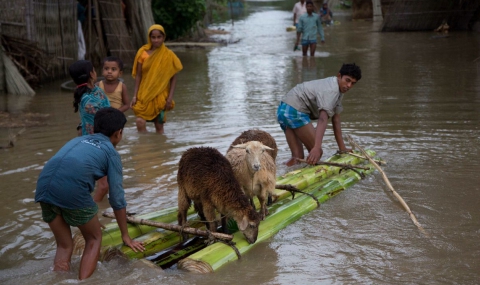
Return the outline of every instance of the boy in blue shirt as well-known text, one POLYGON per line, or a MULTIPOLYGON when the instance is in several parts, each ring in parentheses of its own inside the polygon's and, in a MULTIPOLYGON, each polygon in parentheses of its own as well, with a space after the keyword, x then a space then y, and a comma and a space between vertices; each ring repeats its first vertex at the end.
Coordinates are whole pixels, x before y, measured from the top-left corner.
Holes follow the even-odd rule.
POLYGON ((54 263, 54 271, 68 271, 73 250, 73 242, 70 226, 74 226, 79 228, 85 240, 85 248, 81 259, 79 275, 80 280, 90 277, 95 270, 99 256, 102 238, 101 225, 97 216, 98 207, 91 196, 95 186, 95 181, 107 175, 110 188, 109 201, 114 211, 122 236, 124 243, 136 252, 144 250, 143 243, 131 240, 127 230, 126 202, 124 196, 122 166, 120 156, 114 147, 121 141, 126 118, 123 113, 115 108, 107 107, 97 111, 94 118, 94 134, 74 138, 66 144, 47 162, 38 179, 35 195, 35 202, 40 202, 43 220, 48 223, 55 237, 57 248, 54 263))
POLYGON ((298 46, 300 41, 300 36, 302 39, 302 50, 303 56, 307 56, 307 51, 310 46, 310 56, 314 56, 316 48, 317 42, 317 32, 320 36, 322 43, 325 43, 324 33, 320 18, 318 14, 314 13, 314 3, 310 0, 306 2, 306 7, 307 13, 301 15, 298 22, 297 31, 297 38, 295 46, 298 46))

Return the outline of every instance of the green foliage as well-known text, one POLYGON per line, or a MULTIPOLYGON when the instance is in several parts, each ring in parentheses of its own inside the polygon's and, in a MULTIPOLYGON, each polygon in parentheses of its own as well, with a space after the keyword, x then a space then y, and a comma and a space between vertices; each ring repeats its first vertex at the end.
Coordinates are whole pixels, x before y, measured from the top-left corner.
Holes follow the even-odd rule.
POLYGON ((180 1, 162 0, 153 0, 152 5, 153 13, 155 22, 163 26, 165 30, 168 39, 175 39, 183 35, 193 27, 194 27, 196 22, 203 19, 205 12, 205 0, 184 0, 180 1))

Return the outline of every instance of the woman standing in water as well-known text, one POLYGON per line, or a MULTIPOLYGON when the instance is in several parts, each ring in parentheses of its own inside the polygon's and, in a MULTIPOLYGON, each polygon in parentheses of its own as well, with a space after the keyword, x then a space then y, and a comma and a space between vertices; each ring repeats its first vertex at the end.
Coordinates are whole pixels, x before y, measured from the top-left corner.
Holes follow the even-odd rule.
POLYGON ((149 28, 148 35, 148 43, 140 48, 136 55, 132 71, 132 75, 135 79, 135 83, 134 96, 131 103, 132 108, 136 116, 136 124, 138 132, 146 132, 146 122, 154 122, 156 132, 160 134, 164 134, 164 124, 166 120, 166 112, 173 109, 175 105, 173 98, 176 82, 176 74, 183 69, 182 64, 178 58, 171 50, 166 47, 164 43, 166 35, 164 29, 161 25, 153 25, 149 28))

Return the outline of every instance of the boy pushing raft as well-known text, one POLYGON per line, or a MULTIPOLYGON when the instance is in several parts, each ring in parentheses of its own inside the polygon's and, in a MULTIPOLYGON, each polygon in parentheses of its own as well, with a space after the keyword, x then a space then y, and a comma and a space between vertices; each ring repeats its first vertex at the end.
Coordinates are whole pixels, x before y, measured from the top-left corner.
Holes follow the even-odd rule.
POLYGON ((99 257, 102 238, 101 225, 97 217, 98 207, 91 195, 95 185, 95 181, 107 175, 110 188, 109 202, 113 209, 122 235, 123 242, 135 252, 144 250, 143 244, 131 239, 127 230, 126 202, 124 195, 121 157, 115 149, 116 145, 121 141, 126 120, 125 115, 115 108, 107 107, 97 111, 94 118, 94 134, 74 138, 62 147, 47 163, 40 174, 35 194, 35 202, 40 202, 43 220, 48 223, 55 237, 57 248, 54 263, 54 271, 69 271, 73 248, 73 242, 70 226, 78 227, 85 240, 85 248, 80 262, 79 279, 85 279, 91 276, 96 268, 99 257))

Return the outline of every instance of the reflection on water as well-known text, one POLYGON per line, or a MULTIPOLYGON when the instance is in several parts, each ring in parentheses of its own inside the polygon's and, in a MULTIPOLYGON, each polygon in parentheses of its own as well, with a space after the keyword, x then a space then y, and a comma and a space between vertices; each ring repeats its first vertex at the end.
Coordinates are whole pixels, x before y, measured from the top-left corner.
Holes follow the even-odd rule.
MULTIPOLYGON (((231 283, 264 284, 359 283, 400 284, 477 283, 480 248, 478 242, 480 213, 478 209, 480 134, 480 69, 474 60, 479 57, 479 34, 454 31, 449 38, 433 38, 430 32, 381 34, 377 32, 378 23, 350 22, 348 18, 336 17, 342 24, 326 28, 326 45, 319 45, 315 58, 303 57, 292 49, 296 34, 284 31, 290 25, 292 1, 247 1, 244 15, 215 27, 231 31, 227 40, 238 43, 209 49, 175 49, 184 66, 179 76, 175 96, 176 108, 169 114, 164 136, 136 133, 133 113, 128 111, 124 139, 118 146, 124 166, 124 183, 129 212, 144 213, 177 205, 176 164, 184 151, 193 146, 214 146, 224 153, 233 139, 244 130, 255 127, 268 131, 277 141, 279 152, 277 161, 279 174, 289 170, 282 164, 290 155, 284 136, 275 119, 275 112, 280 98, 299 82, 336 75, 343 62, 356 62, 363 70, 363 79, 344 96, 343 132, 353 136, 360 145, 374 150, 389 163, 384 167, 392 184, 407 202, 419 221, 433 237, 428 240, 417 230, 377 173, 369 177, 280 232, 268 242, 259 244, 239 262, 233 262, 212 275, 193 275, 173 269, 162 271, 154 270, 137 261, 116 260, 99 264, 98 269, 87 283, 130 284, 210 284, 231 283)), ((51 114, 45 125, 29 128, 18 138, 14 148, 0 150, 0 186, 2 197, 0 208, 0 282, 7 284, 62 284, 76 282, 76 271, 58 275, 50 272, 55 248, 52 234, 41 220, 40 207, 33 202, 36 181, 44 164, 65 142, 74 137, 79 114, 73 113, 71 92, 60 91, 59 82, 47 83, 33 98, 0 96, 0 108, 51 114)), ((325 156, 331 156, 337 149, 330 126, 323 141, 325 156)), ((132 95, 134 82, 126 71, 125 81, 132 95)), ((0 140, 5 140, 11 130, 0 128, 0 140)), ((78 269, 79 256, 72 260, 74 269, 78 269)), ((102 202, 100 212, 108 208, 108 202, 102 202)), ((102 217, 103 224, 110 221, 102 217)))

